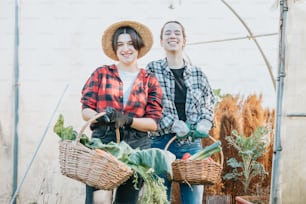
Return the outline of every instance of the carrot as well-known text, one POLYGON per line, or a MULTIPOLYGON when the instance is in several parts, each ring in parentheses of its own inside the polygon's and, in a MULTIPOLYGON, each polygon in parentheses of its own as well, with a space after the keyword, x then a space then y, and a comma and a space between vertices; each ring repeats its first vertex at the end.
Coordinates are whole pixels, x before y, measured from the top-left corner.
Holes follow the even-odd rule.
POLYGON ((102 150, 97 148, 96 150, 95 148, 96 153, 98 153, 100 155, 104 155, 106 153, 102 150))

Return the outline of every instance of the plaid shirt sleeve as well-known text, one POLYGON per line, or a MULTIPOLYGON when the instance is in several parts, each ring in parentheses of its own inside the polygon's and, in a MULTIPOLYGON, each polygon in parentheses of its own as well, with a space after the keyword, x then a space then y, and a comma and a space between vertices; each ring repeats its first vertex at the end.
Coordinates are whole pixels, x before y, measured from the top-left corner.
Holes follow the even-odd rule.
POLYGON ((96 69, 87 80, 84 86, 83 85, 81 102, 82 104, 82 109, 86 108, 90 108, 96 111, 97 111, 97 100, 99 83, 99 69, 96 69))
POLYGON ((213 111, 215 102, 215 98, 212 89, 206 76, 202 70, 198 67, 190 65, 186 65, 189 66, 186 76, 185 85, 190 88, 190 92, 191 93, 187 94, 186 103, 186 115, 188 115, 187 120, 189 124, 195 125, 203 119, 210 120, 213 124, 213 119, 214 115, 213 111))
POLYGON ((161 60, 150 62, 147 66, 147 69, 149 73, 153 73, 157 78, 162 88, 163 93, 162 100, 163 107, 162 118, 159 123, 158 126, 158 133, 155 134, 162 135, 171 132, 171 128, 174 121, 178 119, 178 117, 174 102, 174 89, 175 87, 174 80, 171 80, 170 69, 168 73, 165 69, 165 66, 167 66, 165 58, 161 60))
POLYGON ((157 79, 154 75, 150 74, 152 75, 147 74, 149 78, 148 85, 148 99, 146 108, 146 112, 145 116, 155 119, 155 120, 157 123, 161 120, 162 116, 162 89, 157 79))

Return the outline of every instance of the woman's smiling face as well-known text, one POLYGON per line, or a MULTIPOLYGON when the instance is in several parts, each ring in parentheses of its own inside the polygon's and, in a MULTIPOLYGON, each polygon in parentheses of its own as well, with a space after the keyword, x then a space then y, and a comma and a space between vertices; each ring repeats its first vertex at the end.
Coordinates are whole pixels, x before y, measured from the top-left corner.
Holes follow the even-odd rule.
POLYGON ((185 45, 186 40, 185 39, 182 28, 179 24, 173 22, 169 22, 171 23, 168 23, 164 26, 163 31, 161 35, 161 40, 160 42, 162 47, 167 51, 173 52, 174 51, 181 51, 185 45))
POLYGON ((138 52, 135 48, 133 44, 133 42, 130 35, 128 34, 122 34, 118 36, 117 47, 116 53, 119 60, 121 62, 124 64, 128 65, 133 63, 136 61, 137 61, 138 56, 138 52))

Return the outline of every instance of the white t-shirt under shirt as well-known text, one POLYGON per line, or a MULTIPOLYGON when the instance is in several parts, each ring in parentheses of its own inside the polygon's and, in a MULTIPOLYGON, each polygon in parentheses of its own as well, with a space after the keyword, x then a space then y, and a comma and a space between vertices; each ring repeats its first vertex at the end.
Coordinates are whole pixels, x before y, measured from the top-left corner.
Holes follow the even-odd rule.
POLYGON ((125 106, 128 100, 133 84, 139 72, 140 71, 134 72, 130 72, 117 69, 119 70, 119 75, 123 83, 123 100, 124 106, 125 106))

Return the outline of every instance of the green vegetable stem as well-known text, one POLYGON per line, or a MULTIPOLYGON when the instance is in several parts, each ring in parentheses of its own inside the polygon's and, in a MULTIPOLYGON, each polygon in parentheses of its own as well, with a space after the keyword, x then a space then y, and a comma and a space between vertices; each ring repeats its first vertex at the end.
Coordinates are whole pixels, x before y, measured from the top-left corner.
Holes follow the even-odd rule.
POLYGON ((189 156, 188 160, 196 160, 205 159, 209 157, 213 154, 221 151, 221 143, 222 142, 218 141, 214 143, 208 146, 207 146, 202 150, 194 154, 190 157, 189 156))

